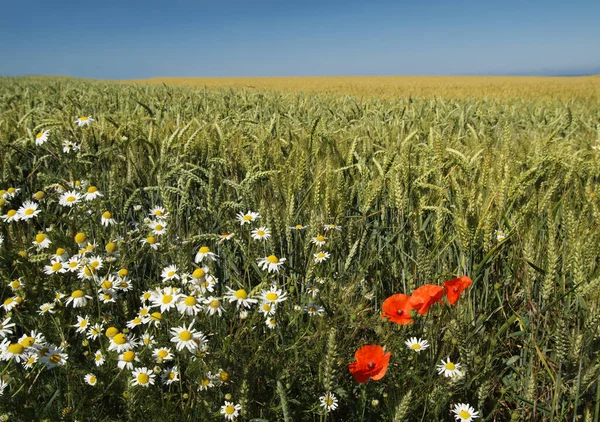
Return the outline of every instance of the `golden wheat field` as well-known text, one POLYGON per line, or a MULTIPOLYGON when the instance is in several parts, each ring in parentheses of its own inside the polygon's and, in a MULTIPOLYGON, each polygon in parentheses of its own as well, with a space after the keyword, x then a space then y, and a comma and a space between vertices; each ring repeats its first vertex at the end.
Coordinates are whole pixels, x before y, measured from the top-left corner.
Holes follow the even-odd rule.
POLYGON ((441 98, 466 98, 470 97, 509 98, 530 100, 559 98, 564 100, 587 99, 600 100, 600 75, 580 77, 523 77, 489 76, 480 77, 472 76, 404 76, 360 77, 267 77, 245 78, 156 78, 127 81, 125 82, 144 85, 165 84, 171 86, 180 86, 211 89, 222 88, 245 89, 259 91, 311 92, 350 95, 361 98, 370 97, 392 98, 402 96, 441 98))
POLYGON ((11 78, 0 78, 0 421, 350 421, 575 421, 598 422, 600 413, 600 78, 453 77, 169 79, 101 81, 45 77, 11 78))

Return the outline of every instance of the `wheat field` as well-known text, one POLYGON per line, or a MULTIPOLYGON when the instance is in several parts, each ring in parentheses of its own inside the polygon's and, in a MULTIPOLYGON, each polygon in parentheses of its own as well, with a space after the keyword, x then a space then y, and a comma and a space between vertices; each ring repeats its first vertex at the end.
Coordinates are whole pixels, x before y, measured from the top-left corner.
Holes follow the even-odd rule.
POLYGON ((600 287, 599 246, 600 132, 599 78, 426 78, 166 79, 131 82, 86 81, 54 78, 0 78, 0 276, 2 287, 0 330, 0 412, 2 420, 169 421, 431 421, 472 420, 598 421, 600 414, 600 287))

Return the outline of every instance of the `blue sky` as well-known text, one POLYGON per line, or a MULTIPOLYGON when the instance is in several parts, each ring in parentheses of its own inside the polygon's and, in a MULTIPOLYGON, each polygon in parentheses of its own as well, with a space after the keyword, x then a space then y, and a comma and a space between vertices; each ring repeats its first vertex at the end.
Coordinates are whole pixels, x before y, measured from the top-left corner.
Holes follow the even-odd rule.
POLYGON ((142 78, 164 76, 427 75, 493 74, 563 74, 600 73, 600 0, 545 1, 521 1, 509 0, 490 2, 484 0, 340 1, 225 1, 217 2, 168 0, 76 2, 68 0, 54 1, 3 1, 0 17, 0 75, 18 75, 39 74, 114 79, 142 78))

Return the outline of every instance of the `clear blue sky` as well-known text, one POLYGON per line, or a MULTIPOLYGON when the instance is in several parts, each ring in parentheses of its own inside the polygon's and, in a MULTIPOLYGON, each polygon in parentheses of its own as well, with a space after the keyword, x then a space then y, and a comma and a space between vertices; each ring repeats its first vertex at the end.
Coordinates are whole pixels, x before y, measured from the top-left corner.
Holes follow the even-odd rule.
POLYGON ((304 75, 446 75, 469 74, 555 74, 600 73, 600 0, 541 1, 487 0, 337 1, 239 1, 235 0, 216 2, 167 0, 99 1, 43 0, 17 1, 5 0, 0 5, 0 75, 39 74, 118 79, 160 76, 281 76, 304 75))

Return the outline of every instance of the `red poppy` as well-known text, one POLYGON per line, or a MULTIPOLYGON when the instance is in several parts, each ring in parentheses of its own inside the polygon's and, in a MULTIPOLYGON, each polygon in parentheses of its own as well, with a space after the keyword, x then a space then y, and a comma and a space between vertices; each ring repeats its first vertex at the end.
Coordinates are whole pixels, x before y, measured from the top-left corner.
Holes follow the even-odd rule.
POLYGON ((412 308, 409 302, 410 297, 404 294, 396 294, 389 297, 383 302, 382 309, 383 312, 381 317, 398 324, 406 325, 414 322, 411 316, 410 312, 412 308))
POLYGON ((355 352, 355 357, 356 361, 348 365, 350 371, 357 382, 364 383, 370 379, 379 380, 385 375, 389 362, 391 356, 391 352, 384 354, 383 347, 376 345, 364 345, 355 352))
POLYGON ((437 302, 441 302, 441 297, 442 299, 444 293, 444 289, 440 286, 429 284, 420 287, 415 290, 410 298, 409 302, 412 307, 417 310, 420 315, 426 314, 428 310, 431 305, 437 302))
POLYGON ((466 276, 462 276, 462 277, 454 279, 448 281, 444 281, 444 285, 446 290, 446 295, 451 306, 455 304, 459 298, 460 294, 472 284, 472 280, 466 276))

